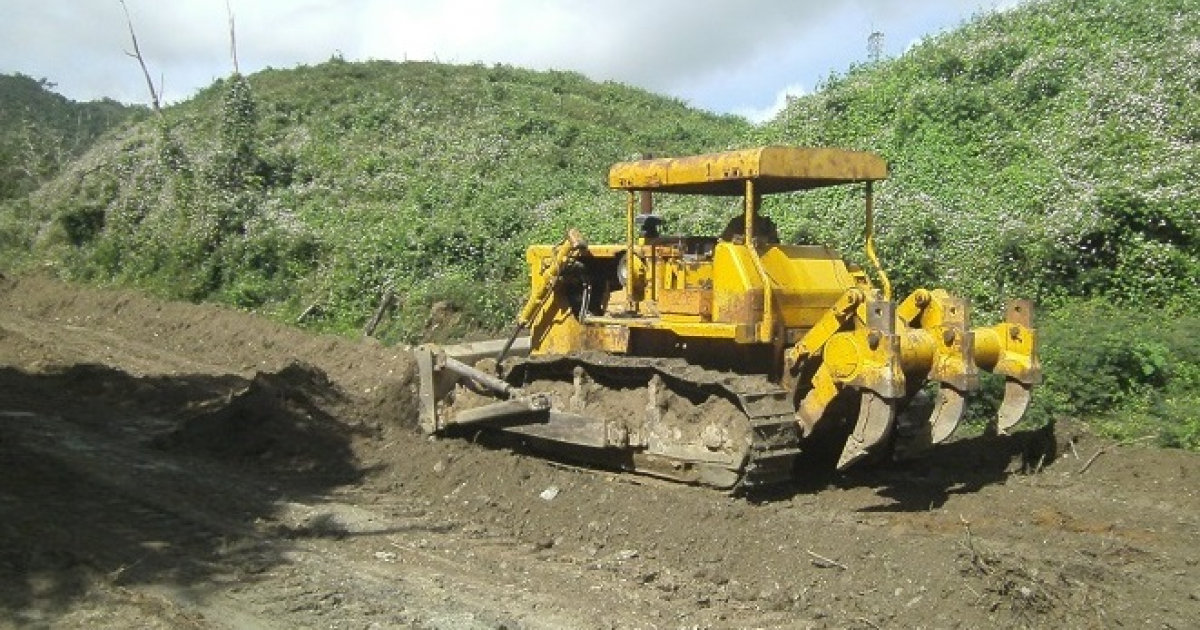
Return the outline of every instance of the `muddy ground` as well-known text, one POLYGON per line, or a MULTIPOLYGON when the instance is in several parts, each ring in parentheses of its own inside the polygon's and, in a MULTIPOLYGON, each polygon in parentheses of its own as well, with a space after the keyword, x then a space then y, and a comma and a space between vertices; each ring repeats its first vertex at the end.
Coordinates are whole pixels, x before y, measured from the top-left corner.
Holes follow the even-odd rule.
POLYGON ((71 628, 955 628, 1000 627, 1195 628, 1200 609, 1200 456, 1136 444, 1115 445, 1062 422, 1051 440, 1044 432, 957 440, 917 464, 838 475, 814 473, 770 496, 734 499, 714 491, 577 468, 459 440, 430 440, 416 432, 412 357, 399 348, 313 335, 225 308, 161 302, 128 292, 85 289, 42 278, 0 279, 0 626, 71 628))

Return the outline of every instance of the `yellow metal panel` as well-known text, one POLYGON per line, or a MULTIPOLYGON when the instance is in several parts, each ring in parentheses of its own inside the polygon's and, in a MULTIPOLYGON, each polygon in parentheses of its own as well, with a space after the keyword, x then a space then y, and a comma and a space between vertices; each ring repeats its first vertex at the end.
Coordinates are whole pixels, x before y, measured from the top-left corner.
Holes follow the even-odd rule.
POLYGON ((730 243, 718 243, 714 249, 712 319, 716 322, 743 324, 756 324, 762 320, 764 305, 762 281, 754 266, 747 247, 730 243))
POLYGON ((634 318, 594 316, 588 318, 587 323, 580 325, 584 328, 619 327, 629 330, 639 329, 644 330, 669 331, 682 338, 728 339, 738 343, 752 343, 755 339, 755 326, 751 324, 729 324, 698 321, 689 321, 668 316, 634 318))
POLYGON ((689 323, 685 322, 665 322, 657 328, 669 329, 679 336, 685 338, 721 338, 730 339, 737 343, 750 343, 755 341, 755 327, 751 325, 723 325, 704 322, 689 323))
POLYGON ((653 190, 685 194, 740 195, 745 193, 744 181, 756 181, 756 191, 765 194, 794 191, 835 185, 886 179, 888 175, 887 163, 878 154, 833 148, 819 148, 784 146, 763 147, 694 156, 633 161, 617 163, 609 170, 609 188, 624 190, 653 190))
POLYGON ((812 327, 847 289, 859 285, 835 250, 820 246, 777 246, 769 249, 762 256, 764 266, 776 289, 775 295, 777 305, 786 327, 812 327))
POLYGON ((711 316, 712 300, 712 290, 686 288, 684 289, 663 289, 657 293, 657 305, 660 312, 674 314, 693 315, 701 319, 706 319, 711 316))

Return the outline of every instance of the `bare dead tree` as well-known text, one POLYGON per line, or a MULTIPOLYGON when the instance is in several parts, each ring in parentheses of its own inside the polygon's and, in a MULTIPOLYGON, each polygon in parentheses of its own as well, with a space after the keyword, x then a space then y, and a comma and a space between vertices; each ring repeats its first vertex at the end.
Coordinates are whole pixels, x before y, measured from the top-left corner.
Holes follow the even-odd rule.
POLYGON ((226 0, 227 10, 229 25, 230 49, 234 73, 236 75, 240 74, 237 52, 234 14, 233 14, 230 1, 226 0))
POLYGON ((145 78, 151 98, 152 109, 160 116, 162 115, 160 103, 160 91, 156 89, 154 85, 143 57, 140 50, 132 22, 125 0, 119 0, 125 15, 131 38, 133 50, 132 52, 126 51, 127 55, 137 60, 145 78))

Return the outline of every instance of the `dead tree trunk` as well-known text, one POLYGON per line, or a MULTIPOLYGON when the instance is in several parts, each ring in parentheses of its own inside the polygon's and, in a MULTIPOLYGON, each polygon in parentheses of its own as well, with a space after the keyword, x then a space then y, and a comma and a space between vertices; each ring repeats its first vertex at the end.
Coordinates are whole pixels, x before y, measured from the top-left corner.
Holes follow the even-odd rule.
POLYGON ((160 92, 154 85, 140 50, 130 15, 125 0, 120 0, 121 5, 125 14, 133 48, 132 52, 126 51, 127 55, 136 59, 144 75, 151 98, 151 104, 154 111, 160 116, 162 115, 160 101, 160 92))

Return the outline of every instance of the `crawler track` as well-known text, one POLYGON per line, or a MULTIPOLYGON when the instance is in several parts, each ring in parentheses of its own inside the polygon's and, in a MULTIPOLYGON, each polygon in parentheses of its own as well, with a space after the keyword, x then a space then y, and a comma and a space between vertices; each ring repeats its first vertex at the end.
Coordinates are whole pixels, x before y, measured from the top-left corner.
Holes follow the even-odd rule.
MULTIPOLYGON (((635 472, 726 489, 751 489, 790 480, 799 448, 799 437, 788 393, 764 377, 709 370, 675 359, 627 357, 590 352, 564 356, 530 357, 508 366, 506 380, 528 392, 550 392, 557 407, 605 426, 594 431, 605 435, 604 450, 623 450, 622 467, 635 472)), ((524 429, 535 436, 538 429, 524 429)))

